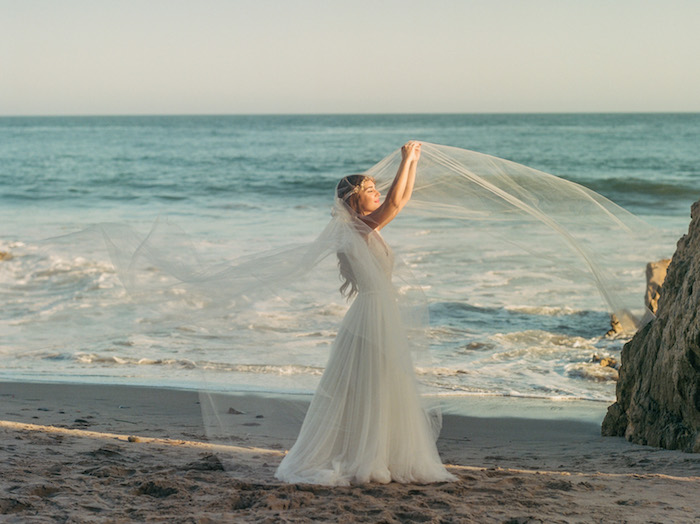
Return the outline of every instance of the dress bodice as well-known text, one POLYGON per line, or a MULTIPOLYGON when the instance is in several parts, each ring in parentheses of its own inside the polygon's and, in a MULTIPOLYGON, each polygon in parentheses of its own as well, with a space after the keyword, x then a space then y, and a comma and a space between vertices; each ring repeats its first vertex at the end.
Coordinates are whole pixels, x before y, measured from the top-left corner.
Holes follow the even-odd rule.
POLYGON ((381 235, 378 231, 373 231, 368 237, 367 241, 369 249, 378 262, 385 274, 390 278, 393 270, 395 259, 392 249, 386 243, 381 235))
POLYGON ((355 277, 358 291, 361 294, 377 292, 385 293, 392 288, 391 282, 394 263, 394 254, 378 232, 373 231, 361 242, 365 245, 358 257, 351 257, 353 273, 355 277))

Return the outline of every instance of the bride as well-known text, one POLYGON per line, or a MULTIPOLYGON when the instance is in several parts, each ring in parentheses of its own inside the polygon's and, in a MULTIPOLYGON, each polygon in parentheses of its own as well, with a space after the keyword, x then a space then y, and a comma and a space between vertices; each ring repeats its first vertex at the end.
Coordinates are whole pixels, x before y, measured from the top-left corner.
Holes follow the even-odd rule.
POLYGON ((421 149, 420 142, 410 141, 402 147, 399 168, 383 203, 372 178, 365 175, 354 175, 343 178, 338 184, 334 215, 343 232, 337 252, 341 277, 344 281, 339 291, 349 298, 355 297, 339 329, 324 373, 308 410, 296 442, 279 466, 275 476, 284 482, 335 485, 371 482, 422 483, 457 480, 442 464, 435 443, 440 424, 421 405, 405 330, 397 303, 397 294, 391 281, 394 257, 379 231, 393 220, 411 198, 421 149))

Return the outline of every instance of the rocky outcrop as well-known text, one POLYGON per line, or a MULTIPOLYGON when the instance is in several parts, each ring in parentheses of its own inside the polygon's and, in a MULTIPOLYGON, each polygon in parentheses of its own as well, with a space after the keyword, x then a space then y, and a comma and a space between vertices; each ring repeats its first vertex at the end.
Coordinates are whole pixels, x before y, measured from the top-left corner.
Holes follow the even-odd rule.
POLYGON ((660 293, 662 286, 667 274, 668 267, 672 259, 663 259, 659 261, 648 263, 646 267, 646 274, 647 284, 645 298, 645 305, 652 313, 656 314, 658 307, 658 301, 660 297, 660 293))
POLYGON ((610 329, 606 332, 605 337, 608 338, 615 338, 619 334, 625 332, 621 324, 617 318, 615 314, 610 314, 610 329))
MULTIPOLYGON (((651 313, 656 314, 658 307, 658 302, 660 295, 660 291, 664 282, 671 259, 663 259, 656 262, 649 262, 646 267, 646 278, 647 282, 644 300, 645 305, 651 313)), ((615 314, 611 314, 610 321, 610 328, 605 335, 606 338, 614 338, 618 335, 624 333, 624 329, 615 314)))
POLYGON ((617 400, 609 409, 602 426, 602 435, 624 436, 631 442, 691 452, 700 452, 700 313, 700 212, 700 201, 692 205, 690 230, 679 241, 661 290, 656 319, 645 326, 623 347, 620 374, 616 392, 617 400))

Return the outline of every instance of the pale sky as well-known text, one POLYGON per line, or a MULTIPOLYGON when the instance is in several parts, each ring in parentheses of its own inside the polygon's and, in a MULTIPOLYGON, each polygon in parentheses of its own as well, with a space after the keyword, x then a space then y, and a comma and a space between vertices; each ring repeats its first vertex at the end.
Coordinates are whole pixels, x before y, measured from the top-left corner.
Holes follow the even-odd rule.
POLYGON ((0 0, 0 115, 171 114, 312 113, 537 112, 700 111, 700 1, 696 0, 345 0, 0 0))

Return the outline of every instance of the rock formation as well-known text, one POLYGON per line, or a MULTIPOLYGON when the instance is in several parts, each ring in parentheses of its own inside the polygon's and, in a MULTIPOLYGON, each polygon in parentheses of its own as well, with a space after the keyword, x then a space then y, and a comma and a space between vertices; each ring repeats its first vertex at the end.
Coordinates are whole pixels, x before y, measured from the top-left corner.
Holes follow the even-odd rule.
POLYGON ((602 426, 602 435, 623 436, 635 443, 700 453, 700 313, 700 202, 692 205, 690 230, 679 241, 661 290, 656 319, 645 326, 623 347, 620 374, 616 394, 617 400, 609 409, 602 426))
MULTIPOLYGON (((649 262, 646 267, 646 278, 647 282, 644 303, 651 313, 656 314, 658 307, 658 302, 660 295, 660 291, 667 273, 667 269, 672 259, 663 259, 656 262, 649 262)), ((605 335, 606 338, 613 338, 624 332, 622 325, 614 314, 611 314, 610 321, 610 328, 605 335)))
POLYGON ((648 263, 646 267, 646 277, 647 281, 646 292, 644 301, 646 306, 652 313, 656 314, 658 307, 658 301, 660 297, 660 293, 662 286, 667 274, 668 267, 672 259, 663 259, 659 261, 648 263))
POLYGON ((610 314, 610 329, 606 332, 605 337, 608 338, 614 338, 619 334, 625 332, 621 324, 617 318, 615 314, 610 314))

